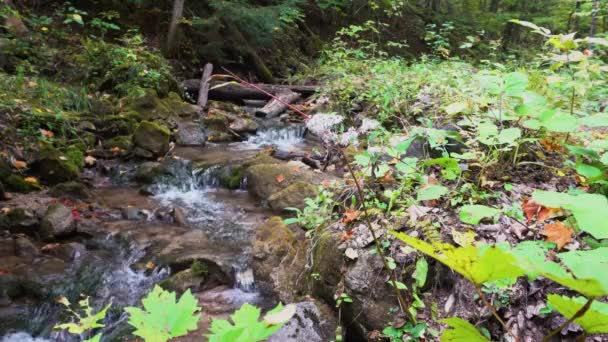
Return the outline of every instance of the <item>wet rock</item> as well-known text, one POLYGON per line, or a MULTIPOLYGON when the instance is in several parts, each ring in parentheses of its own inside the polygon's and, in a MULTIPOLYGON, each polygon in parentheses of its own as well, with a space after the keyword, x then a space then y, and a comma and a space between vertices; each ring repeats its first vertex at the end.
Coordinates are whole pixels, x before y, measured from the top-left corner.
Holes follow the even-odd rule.
POLYGON ((14 208, 9 211, 5 213, 0 214, 0 229, 8 230, 13 233, 32 233, 33 228, 37 226, 38 220, 35 216, 31 211, 20 208, 14 208))
POLYGON ((297 181, 284 189, 273 194, 268 197, 268 205, 273 209, 279 211, 291 207, 301 209, 305 208, 304 198, 315 198, 318 193, 317 187, 307 182, 297 181))
POLYGON ((150 155, 155 156, 162 156, 168 151, 171 134, 168 128, 162 125, 148 121, 142 121, 136 129, 132 137, 133 143, 136 148, 134 153, 140 157, 149 158, 150 155))
POLYGON ((39 250, 27 237, 23 236, 18 236, 15 240, 15 255, 21 257, 28 258, 32 259, 40 254, 39 250))
POLYGON ((280 191, 297 182, 319 183, 324 176, 316 174, 311 171, 296 168, 283 164, 260 164, 249 167, 246 172, 248 184, 248 188, 252 194, 266 201, 271 195, 280 191))
POLYGON ((205 136, 201 128, 201 125, 198 123, 190 121, 180 121, 177 126, 178 130, 175 135, 175 140, 177 144, 187 146, 197 146, 204 145, 206 140, 205 136))
POLYGON ((337 321, 331 308, 321 303, 310 301, 297 303, 296 313, 283 327, 272 335, 268 340, 268 342, 306 341, 311 342, 321 342, 333 340, 335 337, 335 332, 337 325, 337 321))
POLYGON ((47 210, 42 220, 40 230, 41 236, 45 239, 49 239, 68 235, 76 231, 76 224, 71 209, 60 203, 53 203, 47 210))
POLYGON ((51 144, 43 144, 36 154, 36 159, 31 165, 32 172, 37 175, 41 181, 51 185, 69 181, 77 178, 80 171, 79 167, 81 166, 83 157, 82 152, 73 149, 64 154, 50 145, 51 144), (76 165, 79 161, 78 158, 80 158, 80 165, 76 165), (80 154, 76 155, 78 151, 80 154))
POLYGON ((61 244, 56 247, 51 249, 48 254, 56 257, 66 262, 69 262, 82 259, 84 257, 88 254, 86 247, 82 244, 77 242, 69 242, 71 243, 61 244))
POLYGON ((235 132, 240 134, 243 133, 252 133, 258 130, 259 126, 253 119, 246 117, 239 117, 230 123, 229 128, 235 132))
POLYGON ((2 182, 0 182, 0 201, 6 200, 7 199, 6 195, 5 188, 2 182))
POLYGON ((41 188, 38 184, 26 181, 24 177, 16 174, 12 174, 4 179, 4 184, 6 184, 6 188, 11 191, 15 192, 24 193, 28 193, 34 191, 41 190, 41 188))
POLYGON ((175 223, 178 225, 183 227, 188 226, 184 211, 180 208, 176 206, 173 210, 172 215, 175 223))
POLYGON ((156 181, 158 177, 165 173, 165 168, 161 163, 157 162, 145 162, 140 164, 137 169, 135 173, 135 180, 141 183, 146 184, 150 184, 156 181))
POLYGON ((131 220, 139 220, 144 218, 144 217, 139 209, 135 207, 129 206, 124 208, 123 208, 121 212, 124 219, 131 220))
POLYGON ((293 302, 303 290, 304 282, 302 278, 305 270, 306 260, 306 240, 298 240, 294 233, 283 222, 281 217, 275 216, 266 221, 263 225, 257 228, 253 245, 253 254, 254 258, 253 267, 255 279, 261 284, 277 294, 280 300, 284 302, 293 302))
POLYGON ((61 183, 56 185, 49 190, 49 195, 56 197, 66 197, 74 199, 86 199, 91 197, 91 193, 89 189, 83 184, 74 180, 69 182, 61 183))
POLYGON ((0 257, 14 256, 15 254, 15 243, 13 239, 9 235, 8 237, 4 237, 0 238, 0 257))
POLYGON ((20 265, 13 269, 11 273, 15 274, 26 294, 40 298, 59 295, 61 294, 53 292, 61 289, 56 285, 64 282, 68 265, 62 259, 51 257, 33 259, 33 262, 28 262, 20 265))
POLYGON ((208 108, 207 115, 203 118, 202 122, 205 128, 208 132, 208 141, 231 141, 239 139, 239 134, 255 132, 259 127, 257 123, 239 106, 227 103, 211 101, 208 108))
POLYGON ((136 113, 138 120, 158 120, 167 122, 173 120, 177 117, 181 117, 194 116, 198 114, 198 107, 190 104, 183 101, 178 94, 171 92, 166 97, 162 98, 152 89, 147 89, 144 96, 129 99, 129 103, 127 104, 125 110, 136 113))

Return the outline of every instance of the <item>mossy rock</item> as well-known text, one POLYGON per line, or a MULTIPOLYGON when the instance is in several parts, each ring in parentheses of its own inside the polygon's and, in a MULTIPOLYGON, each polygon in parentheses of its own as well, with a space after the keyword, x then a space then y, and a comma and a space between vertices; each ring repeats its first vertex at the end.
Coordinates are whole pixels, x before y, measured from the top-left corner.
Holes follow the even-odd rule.
POLYGON ((74 180, 69 182, 61 183, 56 185, 47 192, 54 197, 68 197, 78 199, 85 199, 91 197, 91 193, 87 187, 83 184, 74 180))
POLYGON ((322 224, 317 230, 315 234, 315 240, 311 243, 313 247, 312 254, 312 268, 311 273, 319 276, 318 280, 311 279, 312 282, 313 294, 322 298, 329 303, 334 301, 333 297, 335 293, 336 287, 340 282, 342 278, 341 270, 344 262, 343 252, 336 247, 341 243, 339 235, 329 229, 322 224))
POLYGON ((120 135, 122 136, 118 136, 102 141, 102 146, 107 149, 118 148, 125 150, 130 150, 132 146, 132 137, 127 135, 120 135))
POLYGON ((157 180, 162 175, 166 174, 166 170, 165 166, 160 163, 156 162, 146 162, 139 165, 135 173, 135 180, 140 183, 147 184, 151 184, 157 180))
POLYGON ((28 219, 27 215, 24 209, 20 208, 14 208, 7 213, 0 214, 0 230, 5 230, 14 231, 18 229, 21 222, 28 219))
POLYGON ((41 190, 41 186, 36 183, 27 182, 22 176, 16 174, 12 174, 5 178, 4 181, 8 190, 14 192, 27 193, 29 192, 41 190))
POLYGON ((196 290, 205 281, 205 277, 201 275, 197 275, 190 269, 186 269, 175 274, 159 283, 162 288, 169 291, 174 291, 179 293, 183 293, 188 289, 192 289, 196 290))
POLYGON ((190 116, 194 116, 198 114, 198 108, 183 101, 177 93, 170 92, 167 97, 160 98, 154 89, 147 89, 144 95, 140 97, 129 98, 127 106, 125 107, 127 111, 135 112, 140 120, 165 120, 171 117, 190 116))
POLYGON ((69 145, 65 151, 65 154, 68 159, 73 165, 77 166, 80 171, 84 166, 84 156, 83 152, 80 148, 80 147, 75 145, 71 145, 70 147, 69 145))
POLYGON ((271 195, 268 199, 268 204, 272 209, 280 211, 286 208, 295 208, 302 209, 305 207, 304 198, 315 198, 318 193, 317 187, 307 182, 297 181, 284 189, 271 195))
POLYGON ((120 114, 102 118, 97 120, 95 123, 95 125, 100 128, 96 131, 104 138, 109 138, 122 135, 128 135, 132 134, 136 127, 138 123, 139 119, 139 115, 135 112, 125 112, 120 114))
POLYGON ((135 147, 149 152, 155 156, 161 156, 168 152, 171 133, 167 127, 150 121, 142 121, 136 129, 133 135, 132 140, 135 147))
POLYGON ((69 181, 77 178, 84 159, 82 152, 75 148, 68 148, 68 153, 62 153, 50 144, 44 143, 36 153, 36 157, 31 166, 31 170, 38 176, 41 181, 51 185, 69 181))
POLYGON ((225 167, 221 172, 219 176, 219 184, 229 189, 239 189, 241 185, 244 178, 244 168, 240 167, 225 167))

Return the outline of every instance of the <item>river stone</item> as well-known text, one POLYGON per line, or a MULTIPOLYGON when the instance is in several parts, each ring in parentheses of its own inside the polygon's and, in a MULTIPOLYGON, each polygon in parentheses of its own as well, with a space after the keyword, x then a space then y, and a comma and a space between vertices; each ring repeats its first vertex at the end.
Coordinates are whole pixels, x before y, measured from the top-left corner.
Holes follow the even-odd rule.
POLYGON ((258 283, 276 293, 281 301, 286 302, 293 302, 302 290, 303 282, 298 283, 299 279, 305 271, 307 243, 305 239, 299 240, 289 227, 285 225, 278 215, 267 220, 264 224, 257 228, 253 245, 253 255, 254 259, 252 267, 254 272, 254 276, 258 283))
POLYGON ((51 188, 48 193, 54 197, 68 197, 74 199, 86 199, 91 197, 91 193, 87 187, 83 184, 79 182, 75 181, 71 181, 58 184, 51 188))
POLYGON ((321 174, 316 174, 311 171, 284 164, 260 164, 249 167, 246 171, 247 182, 249 191, 254 195, 266 201, 273 194, 278 192, 297 182, 301 182, 320 183, 325 176, 321 174))
POLYGON ((88 254, 86 246, 80 243, 76 242, 71 242, 66 244, 62 244, 57 247, 50 250, 50 254, 66 262, 70 262, 75 260, 79 260, 88 254))
POLYGON ((70 209, 61 203, 55 203, 49 206, 42 220, 40 229, 41 235, 44 239, 48 239, 68 235, 72 233, 76 230, 76 223, 70 209))
POLYGON ((33 258, 40 255, 40 251, 27 237, 23 236, 18 236, 15 240, 15 255, 26 258, 34 259, 33 258))
POLYGON ((296 313, 285 325, 271 336, 267 341, 270 342, 304 341, 311 342, 321 342, 333 340, 335 337, 335 332, 337 325, 337 321, 331 309, 326 305, 310 301, 302 302, 296 304, 296 313))
POLYGON ((130 206, 123 208, 121 212, 124 219, 131 220, 139 220, 143 218, 140 209, 139 209, 135 207, 130 206))
POLYGON ((201 284, 205 281, 205 277, 201 275, 195 275, 190 268, 182 271, 178 272, 160 283, 159 284, 163 289, 180 293, 182 293, 189 289, 194 292, 197 292, 201 284))
POLYGON ((309 183, 301 181, 297 181, 284 189, 273 194, 268 197, 268 205, 273 209, 278 211, 293 207, 294 208, 302 209, 306 206, 304 202, 304 198, 315 198, 318 193, 317 187, 309 183))
POLYGON ((191 146, 197 146, 204 145, 206 140, 205 136, 201 128, 201 125, 195 122, 189 121, 180 121, 177 125, 178 130, 175 135, 175 140, 178 145, 191 146))
POLYGON ((15 255, 15 243, 13 239, 9 236, 10 237, 6 237, 0 238, 0 257, 12 256, 15 255))
POLYGON ((142 121, 135 130, 132 138, 134 146, 136 147, 135 154, 141 157, 148 158, 150 154, 153 156, 162 156, 168 151, 171 134, 168 128, 162 125, 148 121, 142 121), (140 151, 136 148, 142 149, 140 151), (146 151, 150 153, 142 152, 146 151))
POLYGON ((49 144, 43 144, 36 154, 34 162, 30 165, 33 173, 38 176, 41 181, 51 185, 59 184, 60 183, 70 181, 78 177, 80 170, 78 165, 76 165, 70 155, 62 153, 49 144))

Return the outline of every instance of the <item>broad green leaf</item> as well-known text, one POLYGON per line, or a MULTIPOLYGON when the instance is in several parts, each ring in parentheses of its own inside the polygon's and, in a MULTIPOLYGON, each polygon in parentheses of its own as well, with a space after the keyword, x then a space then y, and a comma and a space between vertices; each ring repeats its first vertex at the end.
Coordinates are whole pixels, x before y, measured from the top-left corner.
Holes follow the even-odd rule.
POLYGON ((513 96, 520 96, 526 89, 528 85, 528 79, 527 75, 521 72, 513 72, 505 75, 504 78, 504 91, 506 95, 513 96))
POLYGON ((584 125, 590 127, 607 127, 608 125, 608 114, 599 114, 601 115, 590 116, 579 119, 579 123, 580 125, 584 125))
MULTIPOLYGON (((271 324, 268 322, 260 321, 261 310, 258 308, 249 304, 245 304, 230 317, 232 322, 217 319, 213 320, 209 330, 211 334, 207 335, 209 342, 255 342, 265 340, 282 327, 285 322, 278 324, 271 324)), ((285 309, 280 305, 267 313, 270 319, 284 320, 287 315, 283 315, 282 311, 285 309)), ((294 307, 289 307, 285 313, 295 312, 294 307)))
MULTIPOLYGON (((574 322, 581 326, 588 334, 601 334, 608 333, 608 304, 602 302, 594 301, 584 315, 574 320, 574 322)), ((586 303, 587 299, 583 297, 570 298, 565 296, 550 294, 548 297, 548 303, 552 306, 564 316, 569 319, 573 317, 586 303)))
POLYGON ((460 210, 459 216, 461 221, 465 223, 474 225, 479 224, 480 221, 485 218, 491 218, 499 214, 500 210, 486 206, 480 205, 464 205, 460 210))
POLYGON ((439 321, 446 324, 452 329, 445 329, 441 337, 441 342, 487 342, 491 341, 481 334, 472 324, 467 321, 457 317, 453 317, 445 319, 439 321))
POLYGON ((486 245, 478 247, 469 246, 465 247, 456 247, 452 245, 438 242, 431 244, 403 233, 395 232, 391 232, 394 236, 423 253, 429 255, 462 275, 475 284, 480 285, 489 281, 507 278, 516 278, 526 273, 517 265, 517 260, 507 249, 509 245, 496 245, 494 246, 486 245))
POLYGON ((521 243, 512 250, 513 254, 516 255, 522 268, 526 269, 529 276, 533 278, 541 275, 582 294, 588 297, 599 297, 608 295, 608 273, 597 271, 605 268, 608 263, 608 247, 604 247, 588 251, 578 251, 562 253, 557 255, 561 262, 548 261, 547 254, 548 248, 546 243, 537 241, 528 241, 521 243))
POLYGON ((582 163, 578 163, 576 166, 576 172, 580 175, 587 178, 594 178, 603 177, 604 172, 600 169, 592 165, 590 165, 582 163))
POLYGON ((521 137, 521 130, 518 128, 509 128, 501 131, 498 135, 498 143, 501 144, 511 144, 515 143, 515 141, 521 137))
POLYGON ((605 165, 608 165, 608 152, 606 153, 605 153, 601 156, 600 161, 601 162, 605 165))
POLYGON ((564 193, 551 192, 538 190, 533 193, 533 199, 538 203, 544 206, 552 208, 562 208, 571 211, 581 230, 587 232, 597 239, 601 239, 608 238, 608 221, 605 214, 608 213, 608 200, 605 196, 597 194, 586 194, 572 195, 564 193))
POLYGON ((433 200, 438 199, 444 195, 448 192, 448 188, 440 185, 426 185, 426 186, 419 188, 417 192, 417 201, 433 200))
POLYGON ((424 257, 420 257, 416 263, 415 271, 412 275, 415 281, 416 287, 420 288, 424 286, 426 282, 428 273, 428 263, 424 257))
POLYGON ((445 110, 446 114, 451 115, 457 114, 465 111, 468 107, 467 103, 465 102, 455 102, 445 107, 445 110))
POLYGON ((147 341, 155 341, 163 342, 175 337, 186 335, 190 331, 197 330, 200 314, 194 315, 200 309, 198 302, 188 289, 177 302, 175 292, 170 292, 163 290, 160 286, 155 286, 153 290, 142 300, 143 310, 135 307, 128 307, 124 309, 130 315, 128 323, 137 329, 132 333, 142 338, 147 341))
POLYGON ((540 27, 535 24, 531 22, 521 20, 517 19, 513 19, 509 21, 525 27, 531 28, 534 32, 542 35, 548 37, 551 33, 551 31, 543 27, 540 27))

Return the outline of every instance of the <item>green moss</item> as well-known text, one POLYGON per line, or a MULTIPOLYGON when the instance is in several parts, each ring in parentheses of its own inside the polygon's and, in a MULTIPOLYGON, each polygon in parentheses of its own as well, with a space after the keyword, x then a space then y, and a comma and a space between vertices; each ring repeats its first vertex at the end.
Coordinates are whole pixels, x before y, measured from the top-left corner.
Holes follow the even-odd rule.
POLYGON ((117 147, 122 149, 124 150, 128 150, 131 148, 132 142, 132 136, 122 135, 121 136, 117 136, 102 142, 104 148, 109 149, 117 147))
POLYGON ((63 154, 48 143, 43 143, 37 152, 36 160, 32 163, 31 168, 34 173, 39 176, 40 180, 52 185, 72 180, 78 177, 84 158, 82 152, 75 147, 68 147, 68 153, 63 154))
POLYGON ((171 134, 168 128, 155 122, 146 121, 142 121, 136 129, 133 135, 132 140, 135 147, 148 151, 157 156, 163 155, 168 150, 171 134))
POLYGON ((200 260, 194 260, 190 268, 191 271, 193 276, 198 277, 204 277, 208 274, 209 270, 207 264, 199 261, 200 260))
POLYGON ((15 192, 27 193, 33 191, 41 189, 39 185, 33 184, 28 182, 23 179, 25 178, 15 174, 11 174, 13 175, 8 176, 4 181, 8 189, 9 190, 15 192))
POLYGON ((84 166, 84 155, 82 151, 78 146, 72 145, 66 149, 65 154, 69 162, 75 166, 81 171, 84 166))
POLYGON ((21 208, 15 208, 4 214, 0 214, 0 229, 5 230, 10 230, 18 225, 19 223, 27 218, 25 211, 21 208))
POLYGON ((219 177, 220 186, 221 185, 229 189, 236 189, 240 188, 240 186, 244 177, 244 169, 241 167, 236 167, 232 168, 225 168, 219 177))
POLYGON ((132 113, 136 113, 138 119, 143 120, 166 119, 175 116, 186 116, 197 115, 197 108, 185 102, 176 93, 170 92, 167 97, 161 98, 153 89, 147 89, 144 95, 139 97, 132 97, 128 99, 128 103, 125 110, 132 113))

